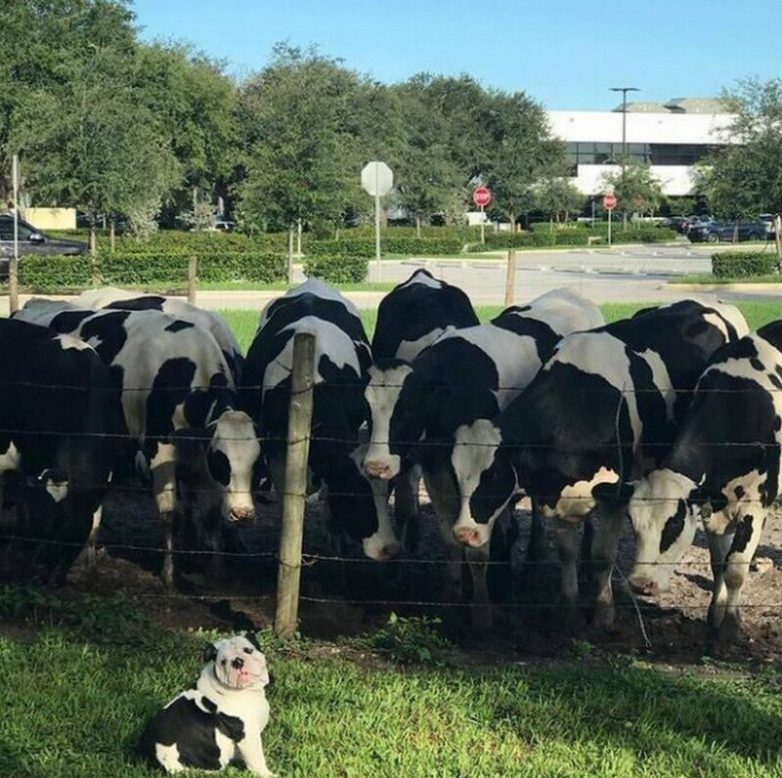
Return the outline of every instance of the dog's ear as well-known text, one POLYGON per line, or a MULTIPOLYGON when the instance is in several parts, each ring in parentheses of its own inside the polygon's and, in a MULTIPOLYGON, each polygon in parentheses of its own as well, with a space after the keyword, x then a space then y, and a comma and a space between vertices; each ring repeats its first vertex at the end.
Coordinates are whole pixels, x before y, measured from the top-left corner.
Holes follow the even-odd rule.
POLYGON ((245 637, 251 644, 255 648, 259 651, 263 651, 262 650, 261 646, 255 633, 253 632, 245 632, 245 637))
POLYGON ((213 643, 209 643, 204 647, 203 656, 203 661, 206 663, 211 662, 216 660, 217 656, 217 647, 213 643))

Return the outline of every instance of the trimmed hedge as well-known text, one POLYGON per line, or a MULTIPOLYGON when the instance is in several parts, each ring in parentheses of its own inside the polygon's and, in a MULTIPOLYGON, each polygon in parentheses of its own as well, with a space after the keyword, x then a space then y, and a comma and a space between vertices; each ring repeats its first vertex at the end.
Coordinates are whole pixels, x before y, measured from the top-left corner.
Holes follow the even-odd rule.
MULTIPOLYGON (((94 258, 87 256, 24 256, 19 261, 19 284, 39 293, 65 288, 83 288, 91 285, 94 279, 101 284, 120 285, 184 284, 187 279, 189 254, 159 252, 143 254, 132 254, 99 252, 94 258)), ((286 279, 286 257, 280 253, 246 251, 198 255, 198 277, 204 282, 240 280, 271 283, 286 279)))
MULTIPOLYGON (((434 238, 392 237, 388 232, 381 236, 381 249, 384 254, 435 255, 452 255, 461 253, 464 243, 460 238, 434 238)), ((347 239, 313 241, 304 245, 305 253, 310 256, 350 256, 371 258, 375 256, 375 239, 349 238, 347 239)))
MULTIPOLYGON (((474 253, 496 249, 532 247, 577 246, 588 246, 590 237, 600 237, 603 244, 607 239, 606 233, 593 233, 587 230, 573 229, 574 230, 547 231, 512 233, 494 233, 486 236, 486 244, 475 243, 470 245, 467 250, 474 253)), ((646 227, 641 229, 630 228, 626 230, 618 229, 612 231, 612 243, 618 244, 637 243, 655 243, 673 240, 677 237, 674 231, 657 227, 646 227)))
POLYGON ((770 275, 777 273, 779 269, 776 254, 768 252, 732 251, 713 254, 711 258, 712 266, 712 274, 716 277, 746 277, 770 275))
POLYGON ((330 283, 361 283, 367 278, 369 258, 364 257, 345 255, 332 255, 330 256, 311 256, 306 258, 304 262, 304 272, 307 277, 316 277, 330 283))

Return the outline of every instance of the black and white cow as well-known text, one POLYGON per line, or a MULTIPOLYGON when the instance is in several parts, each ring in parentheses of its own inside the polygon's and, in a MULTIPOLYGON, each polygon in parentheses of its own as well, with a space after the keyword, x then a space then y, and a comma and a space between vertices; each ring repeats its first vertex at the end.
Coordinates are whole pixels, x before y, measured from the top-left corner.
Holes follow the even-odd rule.
POLYGON ((309 460, 311 483, 325 483, 331 518, 331 528, 360 542, 366 556, 380 561, 398 554, 399 546, 387 515, 386 490, 370 482, 361 469, 364 450, 359 439, 360 430, 366 419, 363 393, 371 352, 358 312, 351 303, 322 281, 311 279, 269 304, 262 313, 259 328, 248 352, 242 379, 244 406, 263 432, 265 453, 278 494, 284 494, 284 467, 290 396, 290 384, 294 336, 298 333, 312 333, 316 338, 314 404, 309 460))
POLYGON ((434 277, 426 269, 419 269, 385 296, 378 307, 376 326, 372 341, 372 354, 376 363, 382 360, 393 359, 410 363, 427 347, 446 331, 480 324, 468 296, 460 289, 434 277))
MULTIPOLYGON (((393 370, 402 363, 411 364, 419 354, 445 332, 480 324, 468 296, 460 289, 434 277, 426 269, 419 269, 385 296, 379 305, 376 326, 372 342, 373 365, 370 369, 370 376, 376 382, 381 382, 384 371, 393 370)), ((400 473, 394 480, 396 522, 406 538, 413 524, 412 520, 418 510, 418 489, 421 476, 419 467, 406 462, 400 473)))
POLYGON ((72 334, 91 344, 110 369, 122 393, 122 405, 130 439, 137 444, 149 468, 156 505, 165 527, 166 546, 162 576, 167 586, 173 585, 173 525, 177 501, 177 467, 202 474, 204 481, 197 490, 201 509, 207 511, 213 501, 226 522, 254 519, 253 487, 261 452, 257 433, 250 417, 240 410, 233 378, 221 350, 210 333, 192 324, 154 310, 139 311, 78 309, 46 300, 31 300, 15 317, 48 326, 57 331, 72 334))
MULTIPOLYGON (((8 527, 12 535, 31 538, 30 547, 5 543, 11 557, 25 560, 24 574, 38 574, 60 584, 87 539, 100 506, 126 430, 119 397, 108 369, 94 350, 78 338, 58 334, 49 329, 18 320, 0 319, 0 506, 5 479, 14 473, 21 487, 21 504, 14 524, 8 527)), ((1 567, 10 575, 15 565, 9 561, 1 567)))
POLYGON ((235 381, 239 381, 240 373, 244 358, 237 340, 223 318, 215 312, 200 308, 182 299, 150 294, 143 294, 113 287, 85 290, 75 298, 76 306, 95 310, 105 308, 125 310, 157 310, 181 320, 189 322, 211 333, 221 349, 235 381))
POLYGON ((733 306, 706 306, 689 300, 640 312, 636 316, 587 332, 576 332, 561 340, 552 356, 531 383, 484 432, 484 440, 492 443, 482 449, 485 460, 473 501, 491 506, 485 516, 510 497, 514 480, 533 498, 533 507, 555 523, 562 562, 562 594, 565 602, 574 605, 578 596, 579 529, 587 514, 596 523, 593 556, 598 589, 596 623, 610 623, 614 616, 611 577, 619 536, 627 513, 622 481, 648 471, 661 461, 672 444, 699 375, 717 348, 746 334, 748 325, 733 306))
MULTIPOLYGON (((426 486, 452 558, 466 553, 468 561, 483 563, 490 557, 489 541, 494 523, 507 506, 507 499, 490 515, 480 515, 480 522, 472 515, 475 505, 471 495, 479 483, 485 452, 499 441, 491 432, 493 419, 530 383, 563 334, 600 325, 603 321, 599 308, 568 289, 551 291, 523 307, 510 307, 490 323, 446 332, 410 365, 400 362, 373 374, 364 394, 371 410, 371 438, 364 465, 368 474, 388 480, 399 472, 407 458, 422 465, 426 486)), ((488 594, 485 564, 471 565, 475 608, 473 617, 485 622, 488 594)), ((449 571, 457 588, 460 577, 457 565, 449 571)))
POLYGON ((642 594, 655 595, 669 586, 671 574, 693 539, 698 516, 702 519, 709 545, 715 586, 708 616, 709 625, 718 637, 731 637, 740 627, 740 594, 768 512, 779 493, 782 432, 782 321, 778 321, 717 351, 698 382, 692 402, 674 444, 661 466, 627 487, 632 491, 629 510, 636 537, 636 562, 630 577, 631 586, 642 594))

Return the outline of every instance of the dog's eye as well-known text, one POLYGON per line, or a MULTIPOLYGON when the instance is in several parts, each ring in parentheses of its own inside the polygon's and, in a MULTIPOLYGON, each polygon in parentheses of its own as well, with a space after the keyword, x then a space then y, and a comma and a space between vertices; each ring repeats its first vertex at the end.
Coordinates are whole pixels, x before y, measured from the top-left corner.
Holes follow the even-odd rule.
POLYGON ((253 653, 253 649, 248 647, 246 647, 243 649, 245 654, 251 654, 253 653))

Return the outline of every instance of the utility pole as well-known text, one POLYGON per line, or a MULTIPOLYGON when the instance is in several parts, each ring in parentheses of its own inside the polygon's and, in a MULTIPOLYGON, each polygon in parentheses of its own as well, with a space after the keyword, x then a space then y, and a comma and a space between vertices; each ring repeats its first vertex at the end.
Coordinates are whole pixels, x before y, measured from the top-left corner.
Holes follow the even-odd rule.
MULTIPOLYGON (((625 200, 624 192, 626 161, 626 135, 627 93, 641 91, 637 88, 633 87, 614 87, 609 90, 622 93, 622 143, 621 170, 621 178, 620 178, 623 194, 622 199, 625 200)), ((627 214, 626 203, 622 201, 623 209, 623 228, 627 227, 627 214)))

